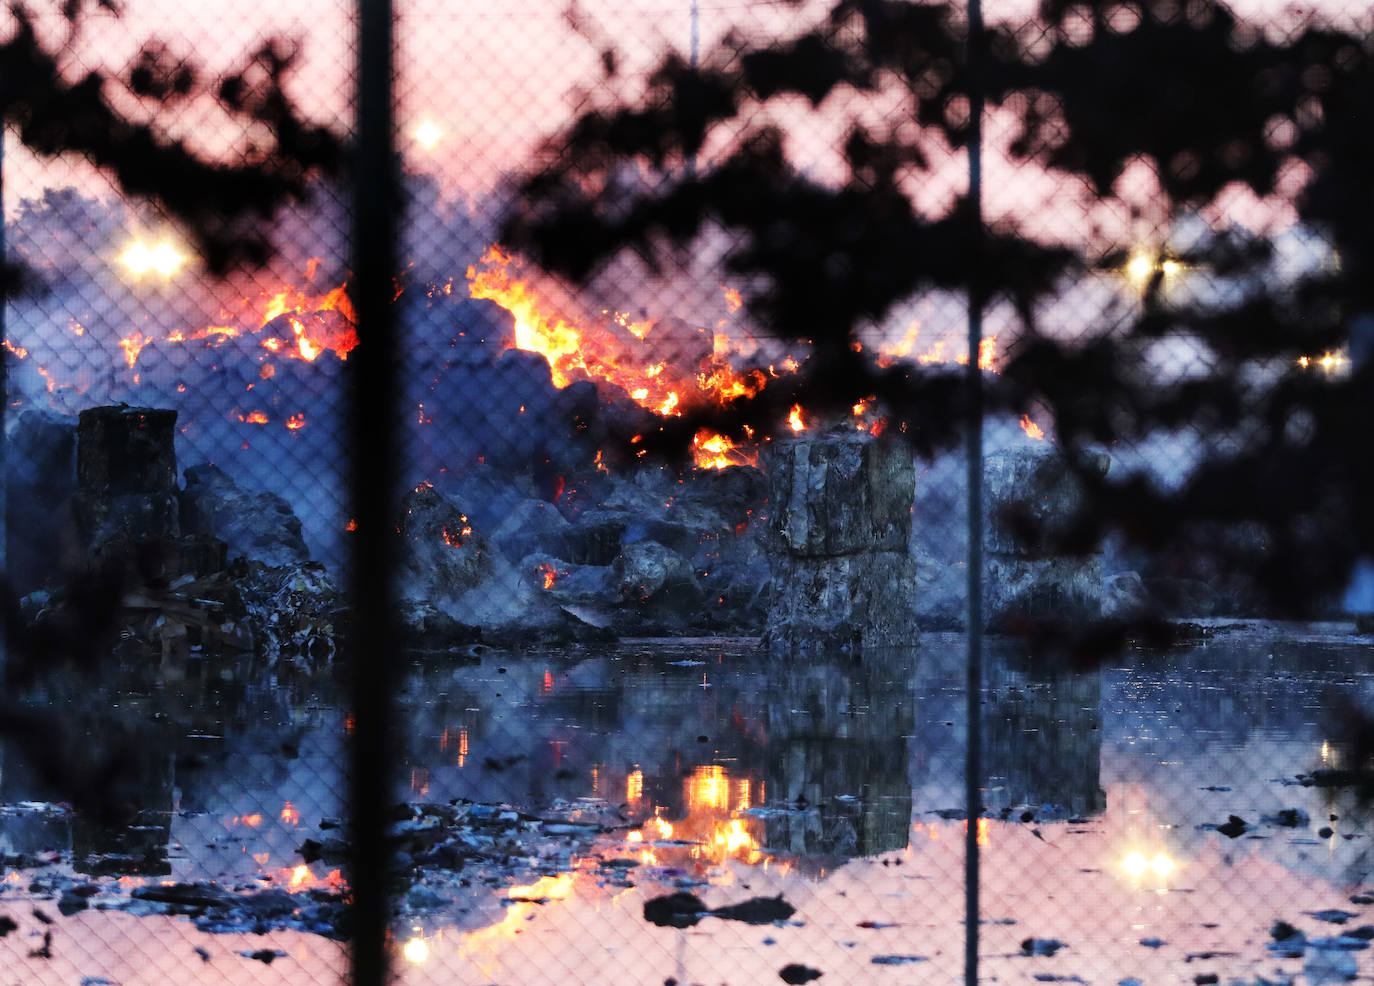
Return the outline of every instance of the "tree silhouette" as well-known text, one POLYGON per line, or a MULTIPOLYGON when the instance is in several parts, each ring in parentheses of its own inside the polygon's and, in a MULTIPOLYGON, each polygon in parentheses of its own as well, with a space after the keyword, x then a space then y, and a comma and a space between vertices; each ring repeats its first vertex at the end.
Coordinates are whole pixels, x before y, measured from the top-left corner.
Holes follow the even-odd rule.
MULTIPOLYGON (((964 425, 963 390, 948 372, 883 366, 856 345, 857 331, 918 290, 962 289, 1014 309, 1020 327, 999 375, 987 380, 990 411, 1046 410, 1069 461, 1090 444, 1123 451, 1187 431, 1209 452, 1173 486, 1132 467, 1079 477, 1092 493, 1072 523, 1024 535, 1054 539, 1054 550, 1083 552, 1111 535, 1180 576, 1232 580, 1266 612, 1301 615, 1333 611, 1358 556, 1374 554, 1374 521, 1362 506, 1374 490, 1374 472, 1359 447, 1370 426, 1371 368, 1359 348, 1371 306, 1374 135, 1359 123, 1374 94, 1371 38, 1310 19, 1287 37, 1274 37, 1215 2, 1046 2, 1031 24, 993 27, 974 40, 956 6, 900 0, 840 0, 822 22, 794 37, 757 45, 730 36, 696 68, 669 56, 653 75, 642 102, 589 110, 549 142, 524 176, 502 238, 559 274, 581 282, 624 249, 654 261, 690 247, 708 228, 728 231, 727 271, 752 286, 748 310, 767 332, 809 343, 811 355, 795 379, 665 427, 659 450, 681 449, 700 422, 739 434, 802 398, 840 409, 871 395, 923 454, 951 445, 964 425), (916 193, 968 141, 975 95, 1016 122, 1011 158, 1086 185, 1100 201, 1116 199, 1127 167, 1144 163, 1158 182, 1158 215, 1175 217, 1219 204, 1237 186, 1274 200, 1285 172, 1306 175, 1292 205, 1301 227, 1321 234, 1339 260, 1277 277, 1274 241, 1222 230, 1149 258, 1138 305, 1126 320, 1067 333, 1037 321, 1037 305, 1125 265, 1130 245, 1100 235, 1070 249, 1036 232, 1035 215, 977 232, 965 199, 932 216, 915 207, 916 193), (810 177, 789 158, 785 136, 760 110, 799 97, 832 118, 852 93, 899 95, 904 111, 879 128, 853 117, 843 144, 844 173, 833 181, 810 177), (1295 372, 1299 357, 1337 349, 1350 341, 1352 361, 1345 377, 1295 372), (1161 375, 1150 359, 1185 348, 1200 355, 1192 365, 1161 375), (647 170, 652 179, 629 191, 615 177, 628 167, 647 170), (1171 291, 1171 271, 1185 271, 1204 291, 1171 291)), ((1080 632, 1088 651, 1132 628, 1115 626, 1080 632)), ((1039 627, 1046 638, 1068 628, 1039 627)))
MULTIPOLYGON (((62 74, 57 53, 45 47, 38 37, 33 14, 21 4, 12 9, 16 30, 0 48, 0 118, 32 152, 45 156, 80 155, 110 175, 125 193, 151 202, 185 227, 212 273, 223 274, 241 263, 262 264, 269 256, 268 221, 280 206, 306 195, 310 175, 336 173, 344 159, 342 138, 324 127, 308 123, 286 95, 282 86, 292 67, 295 53, 287 43, 271 39, 249 55, 243 68, 220 79, 206 80, 191 59, 172 56, 166 46, 155 39, 147 42, 122 79, 112 81, 92 71, 73 83, 62 74), (162 104, 203 95, 212 96, 231 116, 261 126, 269 140, 250 157, 226 162, 205 158, 159 132, 156 126, 134 121, 115 108, 104 89, 116 81, 143 99, 162 104)), ((60 7, 72 37, 82 27, 85 5, 68 0, 60 7)), ((116 11, 113 0, 100 0, 99 6, 116 11)))

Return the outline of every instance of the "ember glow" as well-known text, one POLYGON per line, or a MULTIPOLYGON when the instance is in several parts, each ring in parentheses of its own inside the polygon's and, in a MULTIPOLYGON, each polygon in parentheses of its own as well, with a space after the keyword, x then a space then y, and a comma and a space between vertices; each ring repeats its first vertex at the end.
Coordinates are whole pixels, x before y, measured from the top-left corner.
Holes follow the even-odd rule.
POLYGON ((701 469, 721 469, 731 466, 758 466, 758 452, 752 448, 738 446, 724 436, 706 429, 699 429, 693 439, 693 454, 694 464, 701 469))

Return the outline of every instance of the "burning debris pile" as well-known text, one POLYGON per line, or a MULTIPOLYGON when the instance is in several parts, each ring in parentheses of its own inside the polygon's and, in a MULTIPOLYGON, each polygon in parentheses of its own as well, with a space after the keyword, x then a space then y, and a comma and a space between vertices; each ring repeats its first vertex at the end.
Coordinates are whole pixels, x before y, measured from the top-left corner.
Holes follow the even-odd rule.
MULTIPOLYGON (((957 517, 919 507, 912 527, 912 460, 875 438, 888 424, 869 400, 826 433, 799 404, 768 433, 698 430, 681 467, 657 465, 644 452, 650 438, 690 410, 725 411, 733 400, 789 388, 800 363, 778 343, 750 335, 737 293, 724 287, 685 318, 584 310, 578 298, 497 245, 443 260, 456 279, 427 262, 397 282, 396 313, 403 335, 408 475, 403 477, 401 615, 409 644, 422 649, 644 635, 761 635, 787 651, 807 637, 813 647, 910 641, 910 599, 923 626, 956 623, 963 575, 957 517), (786 437, 788 451, 763 455, 786 437)), ((337 598, 328 573, 343 564, 350 522, 340 499, 348 456, 341 405, 357 340, 343 272, 316 259, 282 261, 296 271, 278 289, 241 281, 214 291, 165 282, 160 293, 105 282, 94 254, 55 274, 52 293, 18 299, 8 347, 21 420, 11 429, 10 568, 21 591, 58 589, 101 558, 143 558, 127 576, 149 624, 128 636, 171 654, 207 642, 323 661, 333 653, 337 598), (147 446, 127 463, 110 447, 111 477, 101 477, 99 448, 127 439, 147 446), (145 408, 139 428, 98 405, 123 403, 145 408), (176 456, 196 464, 178 486, 176 456), (193 617, 192 609, 213 602, 214 619, 193 617), (92 423, 80 427, 68 412, 82 409, 92 423)), ((941 339, 921 340, 914 322, 898 340, 872 340, 880 365, 945 363, 941 339)), ((958 496, 926 467, 914 493, 919 504, 958 496)), ((1041 445, 1028 419, 1016 443, 1041 445)), ((977 355, 988 370, 996 355, 991 338, 977 355)))

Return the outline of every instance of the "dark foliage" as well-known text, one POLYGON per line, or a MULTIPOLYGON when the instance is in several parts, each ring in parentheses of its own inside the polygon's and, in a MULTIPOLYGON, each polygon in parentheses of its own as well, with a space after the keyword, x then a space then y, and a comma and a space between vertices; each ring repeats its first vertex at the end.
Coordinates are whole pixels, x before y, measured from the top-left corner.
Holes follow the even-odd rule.
MULTIPOLYGON (((623 249, 653 260, 722 228, 730 238, 726 269, 750 287, 748 310, 767 332, 811 346, 798 378, 729 409, 664 425, 656 450, 680 453, 700 423, 737 436, 743 424, 766 431, 792 401, 839 409, 871 395, 922 454, 953 445, 967 420, 965 391, 950 373, 884 368, 854 345, 857 331, 918 290, 965 291, 988 304, 1009 303, 1022 325, 999 376, 986 380, 989 411, 1047 410, 1060 448, 1130 448, 1178 434, 1197 435, 1206 454, 1173 486, 1128 468, 1082 480, 1091 493, 1079 518, 1055 532, 1058 551, 1085 551, 1112 535, 1178 578, 1229 579, 1245 598, 1272 615, 1332 612, 1358 558, 1374 556, 1374 523, 1363 506, 1374 493, 1374 469, 1358 451, 1374 420, 1361 326, 1373 304, 1374 132, 1361 123, 1374 99, 1372 39, 1312 21, 1286 38, 1269 36, 1217 3, 1045 4, 1039 21, 1020 30, 997 26, 972 39, 957 7, 897 0, 841 0, 823 23, 794 37, 756 46, 731 37, 696 70, 675 59, 663 64, 643 105, 592 109, 551 142, 521 184, 519 203, 502 230, 505 241, 571 280, 586 280, 623 249), (1126 166, 1143 161, 1158 176, 1160 217, 1202 208, 1238 185, 1271 196, 1284 169, 1301 165, 1308 178, 1293 203, 1300 222, 1333 246, 1340 260, 1282 281, 1269 275, 1273 246, 1261 236, 1223 231, 1156 260, 1135 313, 1118 326, 1086 326, 1073 338, 1035 321, 1036 304, 1085 279, 1119 275, 1129 244, 1091 241, 1071 251, 1023 229, 982 227, 962 198, 942 214, 924 215, 911 193, 972 134, 970 110, 980 99, 1016 117, 1013 157, 1086 183, 1100 199, 1112 198, 1126 166), (771 99, 800 96, 824 110, 839 91, 899 93, 910 114, 880 131, 855 122, 843 149, 846 173, 829 182, 804 175, 788 157, 784 135, 752 120, 771 99), (1299 357, 1350 345, 1353 372, 1342 378, 1292 372, 1299 357), (1206 302, 1171 295, 1164 261, 1219 287, 1206 302), (1203 353, 1196 368, 1161 376, 1148 358, 1179 344, 1203 353), (627 166, 653 176, 632 192, 614 179, 627 166), (727 147, 701 163, 701 147, 727 147)), ((1085 663, 1130 635, 1168 636, 1156 618, 1123 626, 1022 628, 1085 663)))
MULTIPOLYGON (((20 140, 33 151, 46 156, 77 154, 110 173, 125 193, 151 201, 186 228, 212 273, 224 273, 240 264, 262 264, 268 257, 267 221, 281 206, 304 197, 310 174, 336 172, 343 163, 343 139, 326 128, 308 123, 290 103, 281 87, 294 59, 291 49, 279 42, 269 42, 251 57, 244 69, 218 82, 214 92, 227 111, 264 127, 271 140, 256 158, 232 164, 205 159, 150 126, 129 120, 114 108, 103 92, 108 80, 93 72, 72 83, 61 74, 57 57, 39 41, 31 14, 21 5, 13 9, 18 28, 0 50, 0 120, 13 125, 20 140)), ((199 74, 189 59, 176 57, 157 41, 150 41, 130 68, 126 82, 134 94, 162 102, 189 97, 195 91, 199 74)), ((84 5, 72 2, 63 8, 75 31, 84 5)))

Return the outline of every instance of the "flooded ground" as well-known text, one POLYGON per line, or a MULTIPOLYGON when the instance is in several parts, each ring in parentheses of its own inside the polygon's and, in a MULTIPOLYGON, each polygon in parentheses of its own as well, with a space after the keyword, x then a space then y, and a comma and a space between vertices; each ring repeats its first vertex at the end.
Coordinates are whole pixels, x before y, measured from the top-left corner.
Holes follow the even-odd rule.
MULTIPOLYGON (((405 983, 727 983, 948 982, 961 975, 963 947, 963 638, 929 634, 916 649, 849 664, 767 664, 745 642, 646 642, 541 655, 488 654, 414 668, 402 694, 405 728, 396 813, 397 958, 405 983)), ((1007 643, 990 646, 984 719, 987 817, 977 823, 983 854, 983 978, 1005 982, 1334 982, 1371 973, 1374 905, 1369 812, 1337 772, 1349 764, 1340 729, 1352 709, 1374 709, 1369 644, 1340 635, 1248 624, 1169 655, 1134 655, 1091 674, 1045 671, 1007 643)), ((50 682, 31 708, 56 713, 67 734, 35 728, 2 749, 0 831, 6 861, 0 903, 1 954, 20 982, 339 982, 345 968, 343 799, 348 714, 332 681, 194 661, 186 667, 124 676, 109 693, 69 679, 50 682)))

